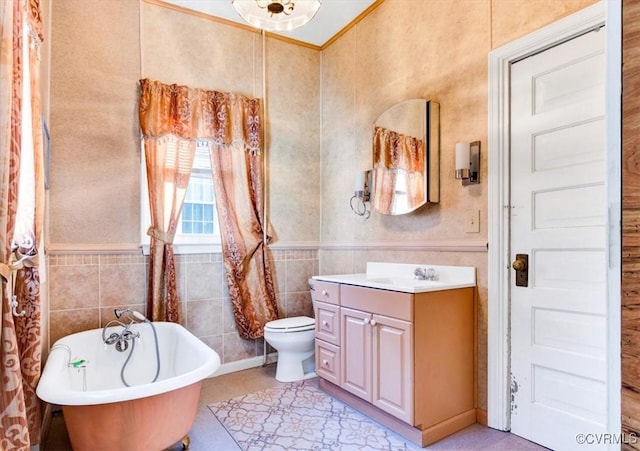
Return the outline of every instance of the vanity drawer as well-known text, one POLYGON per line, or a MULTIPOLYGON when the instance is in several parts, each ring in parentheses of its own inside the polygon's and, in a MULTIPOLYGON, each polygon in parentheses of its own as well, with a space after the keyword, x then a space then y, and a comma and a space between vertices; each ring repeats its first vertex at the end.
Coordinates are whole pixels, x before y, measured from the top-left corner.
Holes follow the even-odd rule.
POLYGON ((334 384, 339 385, 340 364, 340 348, 329 343, 316 339, 315 351, 316 359, 316 374, 326 380, 334 384))
POLYGON ((347 307, 367 312, 373 313, 409 321, 413 321, 413 303, 414 295, 410 293, 399 292, 358 286, 346 285, 341 285, 341 306, 347 307))
POLYGON ((315 324, 315 337, 335 345, 339 345, 340 341, 340 319, 339 306, 317 301, 314 302, 315 324))
POLYGON ((309 284, 313 301, 317 301, 339 305, 340 303, 340 285, 336 283, 327 282, 310 279, 309 284))

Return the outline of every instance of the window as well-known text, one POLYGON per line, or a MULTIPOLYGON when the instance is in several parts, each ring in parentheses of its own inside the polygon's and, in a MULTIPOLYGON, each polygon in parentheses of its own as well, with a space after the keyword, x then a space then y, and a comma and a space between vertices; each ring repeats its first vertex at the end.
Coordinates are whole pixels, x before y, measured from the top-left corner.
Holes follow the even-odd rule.
MULTIPOLYGON (((214 188, 210 165, 209 144, 206 140, 198 140, 192 170, 187 191, 183 205, 180 220, 174 240, 174 253, 179 254, 220 252, 220 234, 215 204, 214 188)), ((142 174, 141 195, 143 212, 142 219, 142 245, 144 253, 148 255, 150 240, 146 232, 151 224, 145 163, 142 157, 141 168, 142 174)))
POLYGON ((183 206, 180 225, 180 233, 187 235, 213 235, 215 228, 214 219, 213 182, 210 175, 208 177, 200 173, 196 174, 192 173, 185 200, 183 206))
POLYGON ((205 141, 199 141, 197 146, 189 184, 182 210, 178 233, 182 235, 210 237, 211 236, 219 236, 219 232, 216 215, 215 206, 214 188, 212 179, 208 143, 205 141))
MULTIPOLYGON (((36 150, 33 140, 33 127, 41 127, 40 123, 34 124, 32 120, 32 107, 31 102, 23 102, 22 107, 20 125, 22 139, 20 144, 21 150, 19 169, 18 191, 20 195, 16 201, 17 205, 15 215, 14 234, 12 238, 12 246, 17 245, 29 251, 38 244, 35 240, 34 227, 36 219, 35 215, 36 195, 36 175, 35 158, 36 150)), ((25 44, 22 49, 22 59, 27 63, 21 66, 23 79, 22 88, 23 99, 31 99, 31 94, 29 54, 29 46, 25 44)), ((24 21, 22 27, 23 43, 29 43, 29 26, 24 21)))

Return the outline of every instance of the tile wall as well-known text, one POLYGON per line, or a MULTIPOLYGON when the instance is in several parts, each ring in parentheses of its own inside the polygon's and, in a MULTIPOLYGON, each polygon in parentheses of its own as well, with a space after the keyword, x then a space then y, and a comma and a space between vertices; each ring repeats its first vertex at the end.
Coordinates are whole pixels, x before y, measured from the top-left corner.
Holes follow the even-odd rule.
MULTIPOLYGON (((48 256, 49 316, 49 343, 53 344, 58 339, 71 333, 101 327, 114 318, 113 308, 131 307, 144 312, 148 258, 142 255, 130 254, 58 254, 48 256)), ((237 333, 224 278, 224 271, 221 254, 176 255, 176 266, 180 304, 181 324, 219 353, 223 364, 263 355, 263 340, 242 340, 237 333)), ((307 281, 318 272, 318 261, 317 250, 273 250, 272 257, 274 264, 278 306, 281 317, 304 315, 314 316, 307 281)))

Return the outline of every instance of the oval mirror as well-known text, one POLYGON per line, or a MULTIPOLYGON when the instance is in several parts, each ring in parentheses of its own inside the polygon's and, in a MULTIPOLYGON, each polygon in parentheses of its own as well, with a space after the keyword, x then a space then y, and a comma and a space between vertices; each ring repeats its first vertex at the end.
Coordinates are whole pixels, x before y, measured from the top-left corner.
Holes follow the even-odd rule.
POLYGON ((373 207, 379 213, 389 215, 397 215, 409 213, 426 204, 439 202, 439 103, 422 99, 411 99, 395 105, 381 114, 374 123, 373 138, 373 207))

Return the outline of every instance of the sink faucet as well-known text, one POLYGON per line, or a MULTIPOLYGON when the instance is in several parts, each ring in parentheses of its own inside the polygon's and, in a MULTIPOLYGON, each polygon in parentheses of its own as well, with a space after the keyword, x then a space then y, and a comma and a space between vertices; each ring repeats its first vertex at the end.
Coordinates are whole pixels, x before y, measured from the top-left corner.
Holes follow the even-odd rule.
POLYGON ((436 270, 433 268, 425 268, 417 267, 414 271, 414 278, 418 280, 437 281, 438 277, 436 270))

